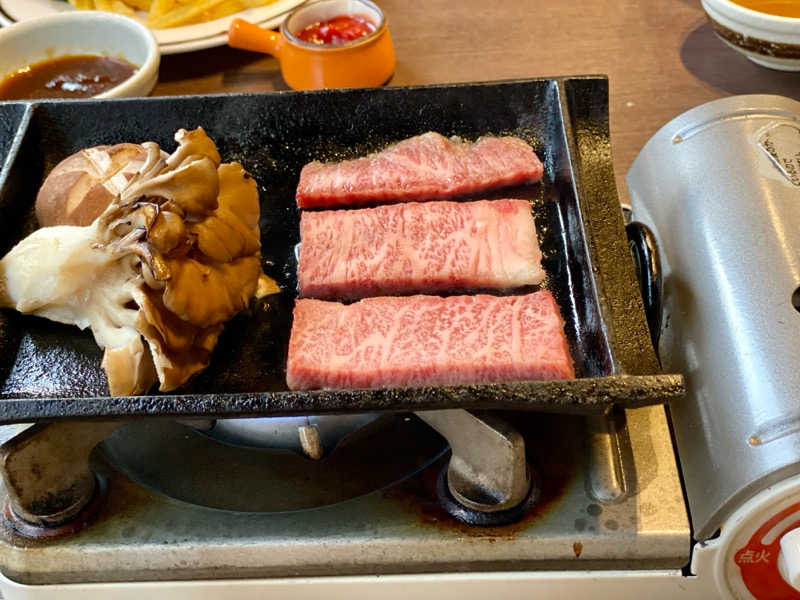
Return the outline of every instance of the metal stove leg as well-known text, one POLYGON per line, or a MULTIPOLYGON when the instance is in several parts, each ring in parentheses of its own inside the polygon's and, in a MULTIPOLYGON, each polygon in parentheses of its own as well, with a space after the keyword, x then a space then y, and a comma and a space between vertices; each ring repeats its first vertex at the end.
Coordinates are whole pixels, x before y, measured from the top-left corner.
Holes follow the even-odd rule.
POLYGON ((86 508, 96 496, 98 482, 89 465, 89 452, 115 429, 119 423, 65 422, 32 425, 0 446, 0 470, 8 496, 5 512, 6 518, 17 531, 25 535, 40 537, 72 532, 84 524, 73 522, 84 517, 86 508))
POLYGON ((600 503, 614 503, 623 500, 628 494, 628 486, 624 465, 624 459, 625 447, 620 443, 619 432, 620 428, 624 426, 624 414, 612 413, 607 415, 587 417, 586 423, 589 457, 589 468, 587 474, 587 486, 589 494, 600 503))
POLYGON ((447 439, 452 449, 452 455, 445 474, 442 479, 445 494, 450 496, 456 503, 448 505, 445 497, 445 508, 459 519, 475 524, 497 525, 514 521, 522 517, 538 498, 539 492, 526 461, 524 439, 518 432, 499 417, 491 413, 455 409, 449 410, 417 412, 418 416, 447 439))

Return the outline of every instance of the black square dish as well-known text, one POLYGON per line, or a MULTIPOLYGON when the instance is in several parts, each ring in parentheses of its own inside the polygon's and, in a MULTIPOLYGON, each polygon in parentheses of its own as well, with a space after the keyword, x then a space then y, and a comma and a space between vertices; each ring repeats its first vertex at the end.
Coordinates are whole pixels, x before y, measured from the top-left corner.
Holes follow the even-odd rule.
POLYGON ((6 310, 0 312, 0 423, 61 419, 185 416, 225 417, 464 408, 540 410, 587 414, 603 412, 615 404, 630 407, 665 402, 682 393, 682 377, 660 373, 647 328, 625 235, 614 182, 608 135, 608 85, 604 77, 583 77, 421 87, 114 100, 0 103, 0 225, 0 252, 5 253, 36 226, 33 208, 36 191, 51 167, 73 152, 92 145, 152 140, 171 152, 176 129, 202 126, 217 144, 224 161, 239 161, 258 180, 261 206, 262 255, 265 272, 277 280, 284 293, 237 316, 227 324, 208 368, 174 393, 126 398, 108 398, 105 376, 100 366, 101 352, 89 332, 6 310), (548 277, 544 285, 553 291, 566 323, 566 333, 578 376, 577 380, 460 386, 339 391, 291 392, 285 385, 285 364, 296 286, 295 246, 299 240, 299 214, 293 198, 301 167, 309 161, 352 158, 429 130, 473 140, 483 134, 513 134, 530 142, 545 165, 542 183, 502 191, 502 195, 531 199, 548 277))

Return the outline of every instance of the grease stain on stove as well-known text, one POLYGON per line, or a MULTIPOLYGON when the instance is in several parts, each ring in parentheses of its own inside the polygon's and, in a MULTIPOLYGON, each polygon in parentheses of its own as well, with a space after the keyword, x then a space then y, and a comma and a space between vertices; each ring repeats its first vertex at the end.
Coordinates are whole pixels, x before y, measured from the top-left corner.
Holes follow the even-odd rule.
POLYGON ((421 526, 435 528, 441 531, 454 532, 471 539, 480 539, 492 543, 499 539, 514 539, 520 533, 533 527, 537 521, 549 513, 563 497, 580 457, 580 448, 563 447, 563 440, 570 438, 564 434, 563 428, 555 427, 551 421, 552 415, 523 413, 511 413, 508 421, 523 434, 526 440, 538 440, 536 445, 528 445, 528 462, 536 472, 542 488, 540 500, 520 521, 503 526, 484 527, 465 524, 457 520, 444 510, 437 500, 436 487, 440 471, 448 464, 449 452, 415 476, 383 491, 383 497, 402 503, 410 513, 415 514, 421 526))
MULTIPOLYGON (((147 531, 147 527, 141 520, 141 508, 149 505, 152 497, 150 492, 134 483, 128 478, 115 470, 106 461, 101 452, 96 449, 91 455, 90 462, 93 471, 114 482, 109 484, 109 490, 98 507, 98 511, 93 515, 89 526, 80 533, 88 539, 135 539, 147 543, 152 537, 152 533, 147 531)), ((7 536, 7 532, 3 532, 1 537, 15 546, 30 545, 32 541, 14 534, 7 536)), ((40 549, 52 544, 52 540, 33 541, 40 549)))
POLYGON ((587 514, 591 516, 596 517, 602 514, 603 510, 601 506, 597 504, 589 504, 586 509, 587 514))
POLYGON ((618 530, 619 526, 618 522, 616 520, 610 519, 605 522, 605 527, 609 530, 614 531, 618 530))
POLYGON ((574 524, 575 530, 579 532, 583 532, 586 528, 587 524, 586 520, 582 518, 579 518, 575 520, 574 524))
POLYGON ((579 558, 582 552, 583 548, 583 547, 582 543, 578 542, 574 542, 573 545, 573 551, 576 558, 579 558))

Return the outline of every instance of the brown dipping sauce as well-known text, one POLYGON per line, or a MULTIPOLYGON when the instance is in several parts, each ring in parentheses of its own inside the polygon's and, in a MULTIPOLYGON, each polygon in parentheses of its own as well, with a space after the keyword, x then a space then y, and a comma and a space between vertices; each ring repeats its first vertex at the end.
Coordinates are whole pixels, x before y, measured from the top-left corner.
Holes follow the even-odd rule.
POLYGON ((87 98, 104 92, 118 85, 130 77, 138 68, 124 60, 101 56, 87 55, 72 55, 43 61, 30 65, 8 76, 0 82, 0 100, 11 100, 45 98, 87 98))

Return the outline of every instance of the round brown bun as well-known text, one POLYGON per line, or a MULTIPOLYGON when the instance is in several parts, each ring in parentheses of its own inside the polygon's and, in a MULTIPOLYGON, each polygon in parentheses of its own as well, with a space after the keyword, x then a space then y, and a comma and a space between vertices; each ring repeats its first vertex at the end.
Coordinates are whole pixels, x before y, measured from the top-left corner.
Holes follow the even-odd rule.
POLYGON ((91 224, 105 209, 126 183, 140 168, 145 158, 144 148, 138 144, 122 143, 114 145, 99 146, 82 150, 68 157, 55 166, 43 183, 37 196, 35 207, 36 215, 40 226, 69 225, 85 226, 91 224))

